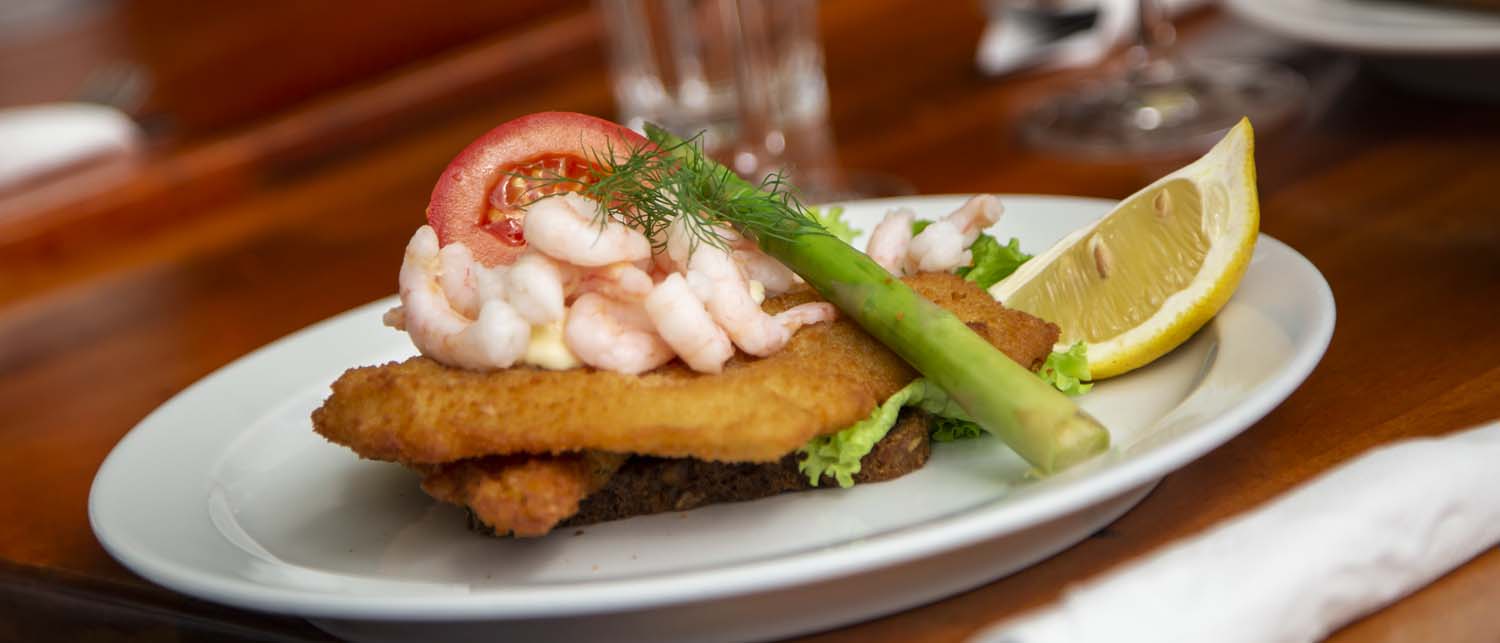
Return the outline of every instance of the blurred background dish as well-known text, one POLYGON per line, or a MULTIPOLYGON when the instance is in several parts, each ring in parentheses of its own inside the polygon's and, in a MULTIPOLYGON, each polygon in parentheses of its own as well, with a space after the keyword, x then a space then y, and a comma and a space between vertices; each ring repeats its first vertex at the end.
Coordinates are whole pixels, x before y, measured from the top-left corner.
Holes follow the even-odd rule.
POLYGON ((1500 6, 1492 2, 1478 2, 1402 0, 1225 0, 1225 7, 1243 19, 1274 32, 1308 42, 1332 48, 1369 53, 1421 55, 1500 55, 1500 6))
POLYGON ((1414 92, 1474 101, 1500 102, 1500 2, 1489 0, 1226 0, 1225 6, 1238 17, 1271 32, 1322 47, 1359 53, 1373 72, 1414 92))
MULTIPOLYGON (((1068 89, 1035 107, 1020 123, 1020 134, 1027 143, 1045 150, 1090 157, 1152 156, 1157 157, 1188 156, 1208 148, 1239 120, 1248 117, 1264 133, 1281 126, 1301 109, 1307 98, 1306 81, 1300 74, 1270 60, 1189 57, 1174 49, 1175 33, 1162 0, 1138 0, 1134 2, 1135 42, 1123 52, 1123 72, 1068 89)), ((1112 1, 1116 12, 1127 9, 1112 1)))

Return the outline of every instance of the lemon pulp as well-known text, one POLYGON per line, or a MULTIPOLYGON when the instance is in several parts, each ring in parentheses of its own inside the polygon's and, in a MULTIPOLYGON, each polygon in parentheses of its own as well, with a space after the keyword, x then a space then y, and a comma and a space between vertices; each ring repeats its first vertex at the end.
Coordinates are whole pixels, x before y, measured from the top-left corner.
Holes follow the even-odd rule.
POLYGON ((1254 178, 1252 131, 1244 120, 1203 158, 1157 181, 1128 198, 1097 222, 1072 234, 992 288, 990 292, 1008 306, 1054 322, 1061 328, 1060 347, 1080 341, 1087 343, 1090 367, 1096 379, 1117 375, 1149 363, 1182 343, 1216 314, 1236 288, 1253 251, 1259 217, 1254 178))

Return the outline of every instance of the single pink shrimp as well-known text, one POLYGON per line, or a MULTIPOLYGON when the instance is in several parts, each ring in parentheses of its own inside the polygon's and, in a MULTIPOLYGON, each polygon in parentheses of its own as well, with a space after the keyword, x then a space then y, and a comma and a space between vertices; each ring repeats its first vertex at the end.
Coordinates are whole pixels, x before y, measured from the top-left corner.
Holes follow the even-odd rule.
MULTIPOLYGON (((407 331, 413 342, 422 354, 445 364, 475 370, 508 368, 523 356, 530 338, 530 326, 504 299, 492 298, 480 302, 476 318, 467 317, 453 306, 440 283, 440 254, 437 237, 431 226, 422 226, 414 234, 407 247, 398 279, 402 306, 386 314, 387 323, 407 331)), ((452 253, 456 259, 462 253, 452 253)))
POLYGON ((734 353, 734 347, 729 338, 708 313, 703 302, 696 297, 681 273, 672 273, 656 286, 644 301, 644 307, 660 336, 691 369, 706 373, 721 373, 724 364, 734 353))
POLYGON ((723 250, 708 244, 700 244, 690 257, 687 283, 706 306, 707 311, 740 349, 755 356, 767 356, 781 349, 800 326, 835 319, 837 310, 830 303, 822 302, 802 304, 773 316, 764 312, 752 296, 746 276, 739 265, 723 250))
POLYGON ((444 294, 454 309, 466 317, 477 318, 482 302, 492 299, 503 299, 505 277, 509 266, 486 267, 475 259, 467 246, 459 241, 442 247, 438 252, 438 279, 444 294))
POLYGON ((675 357, 672 348, 657 334, 650 318, 639 304, 617 301, 597 293, 585 293, 571 305, 564 327, 564 341, 573 354, 582 362, 596 368, 627 374, 636 374, 657 368, 675 357))
POLYGON ((590 292, 597 292, 620 301, 641 301, 649 295, 655 286, 652 276, 634 264, 621 262, 595 269, 582 274, 575 292, 579 294, 590 292))
POLYGON ((564 194, 539 200, 529 208, 524 223, 524 234, 529 246, 555 259, 579 266, 589 267, 602 266, 619 262, 632 262, 650 258, 652 253, 651 243, 641 232, 626 225, 603 216, 596 202, 574 194, 564 194))
POLYGON ((511 267, 506 278, 507 298, 531 324, 545 324, 563 319, 566 312, 566 298, 576 281, 575 269, 529 247, 511 267))
POLYGON ((1003 207, 997 197, 986 194, 972 197, 953 212, 928 226, 911 240, 906 263, 907 272, 947 272, 972 261, 972 256, 967 248, 973 244, 983 230, 997 222, 1003 213, 1003 207))
POLYGON ((867 244, 866 252, 873 260, 895 276, 903 276, 909 247, 913 238, 912 225, 915 215, 912 210, 903 208, 888 211, 882 220, 873 230, 867 244))

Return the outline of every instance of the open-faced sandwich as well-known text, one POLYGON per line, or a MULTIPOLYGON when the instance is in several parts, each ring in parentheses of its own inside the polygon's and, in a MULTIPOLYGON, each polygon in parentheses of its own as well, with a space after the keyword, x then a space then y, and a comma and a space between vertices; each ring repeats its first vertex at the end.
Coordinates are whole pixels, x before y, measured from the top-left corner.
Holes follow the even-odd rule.
POLYGON ((364 457, 400 463, 423 474, 422 488, 435 498, 467 507, 475 527, 501 534, 540 536, 555 528, 766 496, 793 490, 887 480, 924 466, 935 429, 940 440, 983 429, 995 433, 1042 472, 1065 467, 1105 449, 1108 434, 1061 393, 1032 373, 1048 359, 1059 336, 1056 325, 1005 308, 982 289, 1019 263, 1014 251, 981 234, 1001 215, 999 200, 984 194, 933 221, 918 221, 910 211, 894 211, 872 232, 867 256, 835 236, 829 215, 802 206, 776 178, 752 186, 703 156, 694 144, 651 129, 649 140, 609 122, 577 114, 543 113, 507 122, 471 144, 452 162, 435 187, 426 218, 409 243, 399 275, 401 305, 386 315, 386 324, 407 332, 422 355, 406 361, 351 369, 333 384, 333 393, 312 416, 316 431, 364 457))

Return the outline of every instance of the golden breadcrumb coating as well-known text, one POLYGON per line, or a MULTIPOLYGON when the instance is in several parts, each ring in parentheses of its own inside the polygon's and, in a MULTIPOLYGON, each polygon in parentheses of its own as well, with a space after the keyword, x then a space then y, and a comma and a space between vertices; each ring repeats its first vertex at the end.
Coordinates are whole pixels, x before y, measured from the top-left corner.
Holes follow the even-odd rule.
MULTIPOLYGON (((801 328, 783 350, 764 359, 737 354, 719 375, 697 374, 676 361, 646 374, 628 375, 586 368, 556 372, 526 366, 485 373, 451 368, 422 357, 385 365, 350 369, 333 384, 333 393, 312 416, 315 430, 329 440, 349 447, 364 457, 413 464, 435 464, 483 456, 521 453, 552 454, 590 450, 733 462, 777 460, 815 436, 837 431, 867 416, 879 404, 917 376, 909 366, 846 318, 801 328)), ((916 291, 953 312, 1018 363, 1034 368, 1050 351, 1058 333, 1056 326, 1023 313, 1006 309, 980 288, 955 276, 935 273, 906 278, 916 291)), ((769 299, 764 307, 773 313, 817 298, 810 290, 769 299)))

